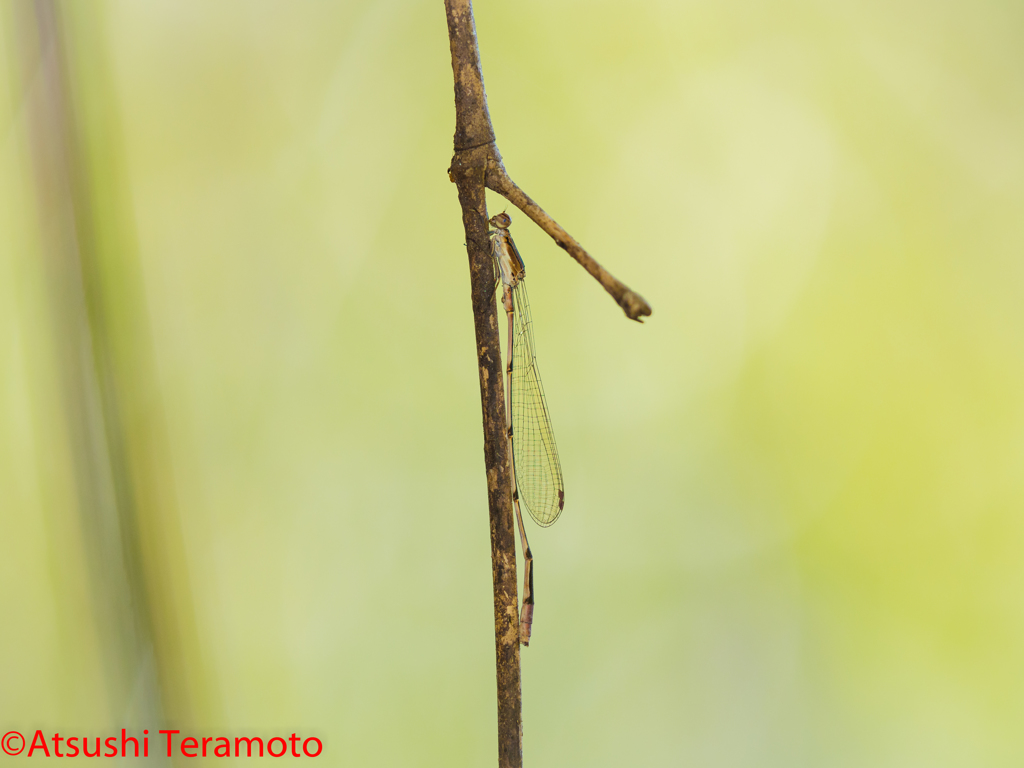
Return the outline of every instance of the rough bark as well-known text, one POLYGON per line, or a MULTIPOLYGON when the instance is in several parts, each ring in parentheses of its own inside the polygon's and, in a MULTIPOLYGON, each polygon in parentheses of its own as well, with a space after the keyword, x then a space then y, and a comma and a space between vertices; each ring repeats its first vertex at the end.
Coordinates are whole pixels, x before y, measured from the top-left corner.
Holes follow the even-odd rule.
POLYGON ((469 261, 484 433, 484 452, 488 493, 493 582, 498 708, 499 768, 522 768, 522 739, 519 628, 516 562, 508 449, 505 424, 505 405, 497 308, 494 296, 494 276, 489 247, 484 179, 494 136, 487 108, 470 0, 446 0, 455 89, 456 111, 455 155, 448 173, 456 185, 462 210, 469 261))

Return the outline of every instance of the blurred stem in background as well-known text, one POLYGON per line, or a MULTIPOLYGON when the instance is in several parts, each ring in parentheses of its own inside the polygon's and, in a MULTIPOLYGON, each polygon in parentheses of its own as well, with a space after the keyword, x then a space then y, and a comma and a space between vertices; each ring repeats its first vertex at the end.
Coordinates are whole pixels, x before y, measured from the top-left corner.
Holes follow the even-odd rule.
POLYGON ((210 722, 212 715, 199 647, 150 338, 119 139, 96 8, 39 0, 16 4, 14 30, 21 66, 21 94, 27 113, 48 298, 64 418, 74 464, 77 507, 112 716, 122 718, 125 726, 210 722))

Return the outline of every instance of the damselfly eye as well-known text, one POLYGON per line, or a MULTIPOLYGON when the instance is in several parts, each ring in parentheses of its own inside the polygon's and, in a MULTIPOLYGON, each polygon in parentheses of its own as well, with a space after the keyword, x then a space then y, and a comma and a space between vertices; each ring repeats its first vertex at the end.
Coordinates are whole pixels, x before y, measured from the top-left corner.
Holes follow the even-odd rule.
POLYGON ((511 218, 508 214, 503 212, 492 217, 489 221, 490 224, 495 227, 504 229, 509 227, 511 222, 511 218))

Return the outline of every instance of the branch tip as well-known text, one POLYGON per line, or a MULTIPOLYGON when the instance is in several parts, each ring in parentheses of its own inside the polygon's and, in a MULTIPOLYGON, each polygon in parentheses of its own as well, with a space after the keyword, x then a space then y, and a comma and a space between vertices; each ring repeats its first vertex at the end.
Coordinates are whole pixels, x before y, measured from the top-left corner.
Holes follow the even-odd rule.
POLYGON ((638 322, 643 323, 643 317, 652 315, 652 309, 647 301, 637 293, 631 290, 627 289, 623 295, 619 303, 625 313, 629 318, 638 322))

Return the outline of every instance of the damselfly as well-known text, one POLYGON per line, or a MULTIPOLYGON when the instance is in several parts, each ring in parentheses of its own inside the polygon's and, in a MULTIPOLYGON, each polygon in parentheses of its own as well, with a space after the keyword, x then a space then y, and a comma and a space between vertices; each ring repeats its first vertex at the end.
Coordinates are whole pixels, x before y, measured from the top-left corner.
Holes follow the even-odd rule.
POLYGON ((522 608, 520 618, 520 643, 529 645, 534 604, 533 577, 533 559, 526 535, 520 505, 524 506, 538 525, 545 527, 556 522, 564 506, 564 488, 559 459, 536 359, 531 317, 525 284, 525 265, 508 230, 512 219, 507 213, 501 213, 488 220, 495 229, 490 233, 491 251, 502 287, 502 303, 508 315, 508 342, 507 373, 508 385, 507 432, 511 465, 512 494, 525 565, 522 608))

